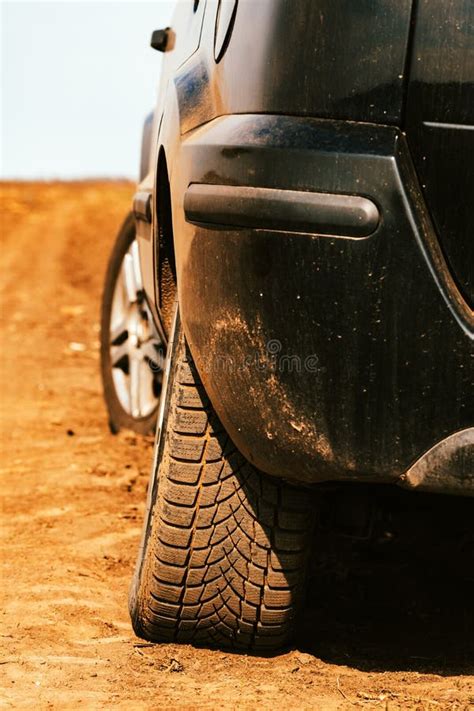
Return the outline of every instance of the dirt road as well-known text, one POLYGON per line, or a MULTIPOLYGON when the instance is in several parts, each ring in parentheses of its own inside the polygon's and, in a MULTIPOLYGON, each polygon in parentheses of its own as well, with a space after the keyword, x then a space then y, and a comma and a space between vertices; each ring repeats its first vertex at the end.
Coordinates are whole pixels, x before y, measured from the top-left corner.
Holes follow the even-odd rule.
MULTIPOLYGON (((411 589, 392 576, 371 569, 362 583, 353 583, 338 614, 330 609, 316 620, 309 609, 305 617, 303 633, 295 648, 273 658, 242 656, 173 645, 150 646, 134 638, 127 615, 127 591, 139 538, 152 443, 125 432, 115 437, 108 433, 98 377, 98 312, 102 278, 111 241, 130 204, 133 187, 125 183, 48 184, 3 184, 1 271, 2 321, 1 374, 3 593, 0 668, 4 708, 226 709, 231 708, 312 709, 474 709, 471 582, 453 571, 445 589, 456 589, 454 619, 445 610, 446 590, 430 583, 422 592, 428 619, 412 608, 419 593, 415 561, 410 561, 411 589), (386 606, 361 619, 358 598, 376 594, 389 604, 389 626, 386 606)), ((406 569, 398 560, 395 570, 406 569)))

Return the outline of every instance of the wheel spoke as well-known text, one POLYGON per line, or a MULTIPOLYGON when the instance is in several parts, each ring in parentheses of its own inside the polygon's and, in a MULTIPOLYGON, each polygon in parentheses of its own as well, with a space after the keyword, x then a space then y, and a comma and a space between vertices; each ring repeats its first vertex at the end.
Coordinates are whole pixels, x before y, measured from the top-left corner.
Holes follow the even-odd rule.
POLYGON ((132 416, 137 418, 141 416, 142 411, 143 395, 144 376, 143 369, 146 365, 142 359, 138 357, 130 358, 129 387, 131 412, 132 416))
POLYGON ((128 319, 124 318, 114 325, 110 330, 110 341, 112 346, 119 345, 124 341, 128 334, 128 325, 127 320, 128 319))
POLYGON ((141 349, 144 355, 150 364, 150 360, 152 364, 150 367, 152 371, 156 372, 164 370, 165 360, 163 354, 155 348, 154 342, 150 340, 143 344, 142 343, 141 349))
POLYGON ((130 249, 130 253, 132 258, 134 272, 135 284, 137 290, 140 291, 143 289, 140 261, 138 241, 134 240, 132 244, 130 249))
POLYGON ((135 277, 135 272, 132 254, 128 253, 124 256, 123 265, 123 280, 126 296, 130 304, 137 302, 137 285, 135 277))
POLYGON ((128 339, 121 344, 116 346, 112 346, 111 351, 111 359, 112 367, 119 367, 123 365, 126 357, 129 358, 129 346, 128 339))

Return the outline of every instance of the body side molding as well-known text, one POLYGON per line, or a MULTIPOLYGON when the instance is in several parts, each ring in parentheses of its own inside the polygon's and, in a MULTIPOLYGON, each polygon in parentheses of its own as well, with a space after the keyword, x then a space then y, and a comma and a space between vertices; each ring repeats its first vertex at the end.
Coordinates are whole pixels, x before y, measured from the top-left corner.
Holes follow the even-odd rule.
POLYGON ((186 218, 189 222, 205 224, 242 227, 299 233, 309 233, 360 238, 367 237, 375 231, 380 221, 379 210, 373 201, 364 197, 352 195, 270 188, 204 184, 195 184, 189 185, 184 198, 184 207, 186 218))

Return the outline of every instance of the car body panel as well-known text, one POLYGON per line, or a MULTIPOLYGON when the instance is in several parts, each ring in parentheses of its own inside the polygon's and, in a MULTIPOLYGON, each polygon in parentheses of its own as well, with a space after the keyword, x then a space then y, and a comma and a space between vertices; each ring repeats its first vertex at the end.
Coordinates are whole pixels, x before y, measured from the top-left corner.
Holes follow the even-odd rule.
POLYGON ((183 324, 196 362, 211 399, 234 441, 250 461, 270 473, 305 482, 334 479, 395 480, 438 440, 472 423, 472 323, 440 252, 426 211, 410 197, 404 186, 415 178, 404 138, 397 129, 281 116, 253 115, 223 117, 190 134, 183 143, 172 187, 175 198, 175 237, 180 306, 183 324), (367 196, 379 206, 382 220, 372 236, 356 239, 343 235, 302 234, 259 229, 189 224, 181 206, 189 183, 251 186, 367 196))
MULTIPOLYGON (((201 97, 201 105, 196 104, 196 114, 202 123, 223 114, 250 113, 278 113, 396 124, 401 120, 404 87, 406 52, 409 38, 412 0, 333 0, 239 0, 226 50, 216 65, 214 57, 214 41, 219 11, 218 0, 208 0, 200 49, 177 74, 178 93, 188 95, 190 102, 196 94, 201 97), (203 91, 202 83, 210 85, 203 91)), ((186 120, 185 131, 190 127, 186 120)))
MULTIPOLYGON (((153 192, 152 223, 142 225, 141 254, 146 263, 146 292, 159 316, 157 292, 158 166, 165 155, 172 200, 172 240, 175 250, 180 313, 189 344, 210 398, 234 442, 250 461, 268 473, 304 484, 333 480, 407 482, 406 473, 439 443, 471 428, 474 422, 473 389, 473 315, 437 232, 409 149, 415 133, 404 134, 405 109, 412 107, 414 83, 408 88, 408 70, 416 78, 410 47, 416 42, 416 7, 409 1, 369 0, 357 4, 350 2, 268 0, 252 3, 241 0, 226 16, 228 25, 215 62, 219 12, 218 0, 206 0, 199 42, 185 58, 166 52, 149 172, 138 188, 153 192), (375 232, 357 237, 342 226, 340 232, 318 232, 317 223, 302 231, 256 225, 225 224, 225 218, 204 225, 184 210, 191 185, 233 188, 335 195, 371 200, 381 214, 375 232)), ((434 478, 417 477, 418 486, 433 480, 440 491, 450 478, 449 491, 472 493, 473 454, 462 455, 464 474, 455 471, 459 457, 451 455, 451 473, 434 478)), ((180 44, 180 28, 176 25, 174 43, 180 44)), ((467 195, 457 195, 462 211, 467 195)))
POLYGON ((474 3, 470 0, 420 0, 417 7, 406 121, 408 139, 425 197, 432 215, 442 247, 459 286, 470 306, 474 307, 474 43, 474 3))

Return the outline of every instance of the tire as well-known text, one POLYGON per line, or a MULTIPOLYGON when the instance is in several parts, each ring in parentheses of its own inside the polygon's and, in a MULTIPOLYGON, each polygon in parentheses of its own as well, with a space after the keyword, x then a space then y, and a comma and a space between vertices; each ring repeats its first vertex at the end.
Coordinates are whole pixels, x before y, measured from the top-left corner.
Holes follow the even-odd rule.
POLYGON ((158 476, 150 483, 148 509, 143 539, 130 596, 130 612, 135 633, 146 640, 184 642, 214 647, 267 652, 277 649, 289 641, 302 595, 314 512, 308 493, 255 470, 236 449, 218 419, 206 395, 179 326, 171 341, 168 378, 162 403, 164 416, 157 440, 155 468, 158 476))
POLYGON ((130 213, 125 220, 118 235, 108 262, 102 299, 101 314, 101 332, 100 337, 101 371, 104 397, 108 412, 110 429, 115 434, 122 428, 130 429, 140 434, 151 434, 155 432, 159 400, 159 392, 156 393, 156 403, 151 411, 144 417, 135 417, 124 408, 118 396, 112 368, 110 332, 112 308, 115 290, 124 259, 135 239, 135 217, 130 213))

